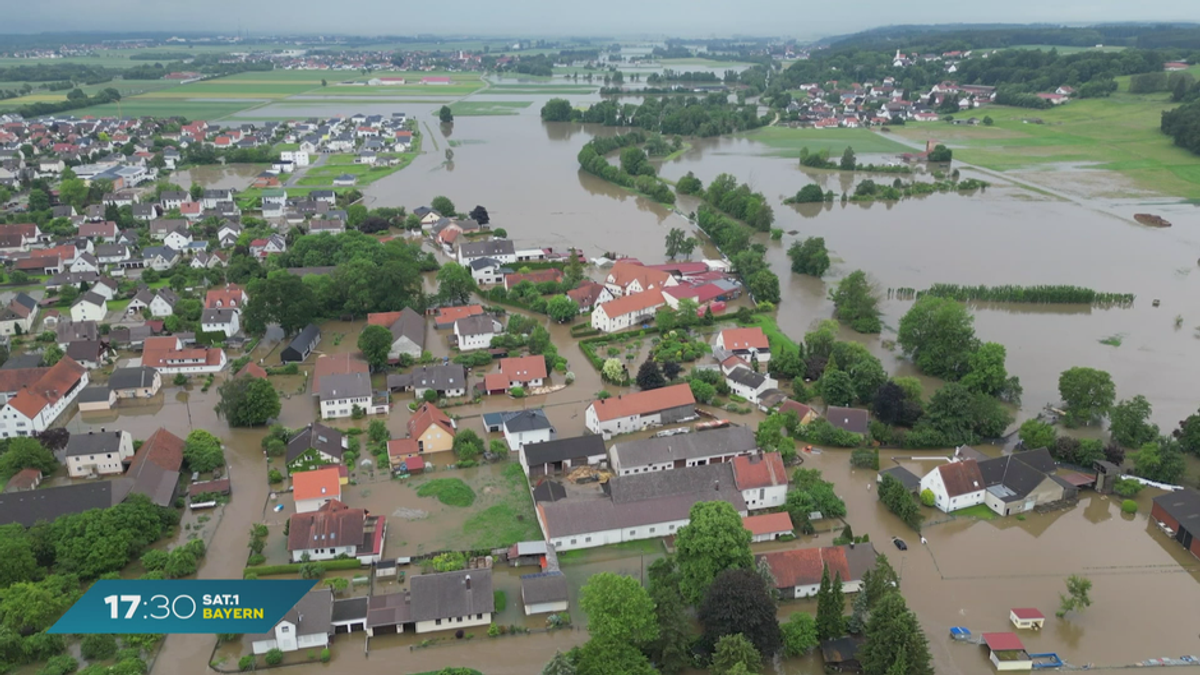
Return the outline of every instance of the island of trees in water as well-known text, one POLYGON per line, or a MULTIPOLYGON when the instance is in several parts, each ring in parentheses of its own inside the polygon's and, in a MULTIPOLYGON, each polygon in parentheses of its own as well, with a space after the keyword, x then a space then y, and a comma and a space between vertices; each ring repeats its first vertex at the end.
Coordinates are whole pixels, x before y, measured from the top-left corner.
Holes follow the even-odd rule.
POLYGON ((921 292, 910 288, 888 289, 889 296, 901 300, 918 298, 926 295, 951 299, 962 302, 1000 302, 1038 304, 1076 304, 1107 307, 1128 307, 1133 305, 1135 294, 1101 292, 1088 288, 1069 285, 1046 285, 1024 286, 1013 285, 993 286, 972 286, 938 283, 921 292))
POLYGON ((689 96, 648 97, 639 105, 608 100, 593 104, 584 110, 574 108, 568 100, 560 98, 551 99, 540 109, 543 121, 571 121, 603 124, 607 126, 626 126, 673 135, 709 137, 757 128, 770 122, 771 117, 757 115, 757 106, 753 104, 742 105, 731 103, 727 94, 715 93, 703 97, 689 96))

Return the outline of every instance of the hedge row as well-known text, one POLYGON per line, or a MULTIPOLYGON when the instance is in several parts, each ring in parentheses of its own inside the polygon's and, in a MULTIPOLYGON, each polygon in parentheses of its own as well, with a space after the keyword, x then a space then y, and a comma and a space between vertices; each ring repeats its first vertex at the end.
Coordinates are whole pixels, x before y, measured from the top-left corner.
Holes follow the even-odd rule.
MULTIPOLYGON (((298 573, 303 565, 308 564, 303 562, 290 564, 249 566, 244 569, 244 574, 254 573, 260 577, 265 576, 298 573)), ((325 561, 315 561, 311 563, 319 566, 325 571, 355 569, 363 566, 356 558, 340 559, 325 561)))

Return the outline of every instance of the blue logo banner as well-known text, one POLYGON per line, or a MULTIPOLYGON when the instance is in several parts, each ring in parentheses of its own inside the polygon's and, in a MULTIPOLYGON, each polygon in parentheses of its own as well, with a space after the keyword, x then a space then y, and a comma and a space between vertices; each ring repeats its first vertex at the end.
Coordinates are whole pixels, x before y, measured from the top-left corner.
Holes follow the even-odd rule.
POLYGON ((63 634, 180 633, 187 634, 248 633, 267 633, 316 583, 310 580, 232 580, 98 580, 47 632, 63 634))

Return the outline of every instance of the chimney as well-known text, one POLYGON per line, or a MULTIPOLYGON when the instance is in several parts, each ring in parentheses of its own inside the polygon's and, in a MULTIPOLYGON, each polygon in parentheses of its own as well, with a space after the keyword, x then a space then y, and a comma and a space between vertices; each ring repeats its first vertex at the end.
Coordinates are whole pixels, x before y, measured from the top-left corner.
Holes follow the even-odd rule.
POLYGON ((471 590, 471 577, 469 574, 465 576, 465 586, 468 591, 471 590))
POLYGON ((406 605, 411 603, 411 594, 409 590, 405 590, 404 595, 404 601, 406 605))
POLYGON ((719 479, 714 481, 714 491, 720 492, 720 483, 719 479))

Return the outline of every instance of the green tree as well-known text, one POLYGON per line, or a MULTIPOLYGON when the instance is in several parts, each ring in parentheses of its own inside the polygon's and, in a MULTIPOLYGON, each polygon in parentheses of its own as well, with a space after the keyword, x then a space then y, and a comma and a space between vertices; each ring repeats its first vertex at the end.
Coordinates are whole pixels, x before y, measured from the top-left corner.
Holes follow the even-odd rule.
POLYGON ((540 675, 576 675, 576 671, 575 667, 567 657, 560 651, 556 651, 556 653, 543 669, 540 675))
POLYGON ((676 559, 681 575, 680 587, 684 598, 691 604, 696 604, 704 597, 706 591, 718 574, 727 569, 751 569, 753 562, 750 546, 751 535, 730 503, 724 501, 698 502, 690 508, 689 524, 679 529, 676 538, 676 559))
POLYGON ((844 171, 854 171, 857 163, 855 153, 851 147, 847 147, 842 156, 840 161, 839 168, 844 171))
POLYGON ((449 218, 456 215, 454 204, 450 199, 444 196, 435 196, 431 202, 431 208, 443 216, 449 218))
POLYGON ((1058 390, 1066 406, 1066 413, 1065 423, 1069 426, 1076 426, 1094 421, 1106 415, 1115 400, 1116 389, 1111 377, 1107 372, 1087 367, 1074 367, 1060 373, 1058 390))
POLYGON ((573 108, 571 104, 568 100, 561 98, 551 98, 541 109, 540 113, 542 121, 557 122, 563 122, 570 121, 573 113, 573 108))
POLYGON ((461 461, 471 461, 482 455, 484 446, 482 441, 473 429, 460 429, 456 434, 453 443, 452 448, 457 458, 461 461))
POLYGON ((652 359, 647 359, 639 368, 636 378, 637 386, 643 390, 647 390, 660 388, 666 385, 666 380, 658 363, 652 359))
POLYGON ((758 573, 751 569, 726 569, 714 579, 698 609, 698 617, 704 630, 702 644, 709 649, 713 649, 722 637, 739 633, 752 643, 761 655, 770 658, 782 647, 783 639, 776 617, 776 607, 775 602, 758 573))
POLYGON ((382 370, 387 366, 389 353, 393 343, 393 336, 389 329, 379 325, 367 325, 358 337, 357 346, 362 352, 369 366, 374 370, 382 370))
POLYGON ((817 277, 823 276, 829 269, 831 262, 823 237, 809 237, 802 241, 798 240, 792 243, 788 250, 788 255, 791 261, 791 269, 793 273, 810 275, 817 277))
POLYGON ((848 406, 854 403, 855 397, 854 384, 850 374, 835 367, 831 369, 827 368, 819 382, 819 389, 822 398, 828 405, 841 406, 848 406))
POLYGON ((856 270, 839 282, 832 294, 835 307, 835 316, 850 325, 856 331, 862 333, 879 333, 882 329, 877 293, 863 270, 856 270))
POLYGON ((927 639, 915 614, 908 609, 903 597, 898 593, 886 593, 872 610, 864 631, 865 640, 858 652, 859 660, 866 675, 933 675, 934 671, 927 639), (897 674, 894 668, 898 661, 905 668, 897 674))
MULTIPOLYGON (((247 288, 249 299, 244 308, 244 318, 246 331, 252 334, 261 335, 269 324, 277 323, 286 335, 293 335, 319 315, 319 308, 314 290, 299 277, 284 270, 274 270, 264 279, 256 279, 250 282, 247 288)), ((372 265, 374 274, 378 275, 378 268, 372 265)))
POLYGON ((922 518, 920 511, 910 492, 901 482, 890 475, 885 475, 879 483, 878 494, 881 502, 904 522, 916 531, 920 530, 922 518))
POLYGON ((42 360, 45 366, 49 367, 58 363, 65 355, 64 351, 57 343, 51 344, 43 349, 43 353, 42 360))
POLYGON ((968 371, 961 380, 962 384, 972 391, 986 395, 1009 399, 1014 390, 1019 391, 1020 387, 1015 378, 1009 378, 1005 365, 1007 351, 1003 345, 993 342, 986 342, 968 356, 968 371))
POLYGON ((686 175, 679 180, 676 185, 676 189, 679 194, 686 195, 698 194, 704 191, 702 182, 695 176, 693 172, 689 171, 686 175))
POLYGON ((985 116, 982 121, 985 126, 992 126, 994 123, 994 119, 989 116, 985 116))
POLYGON ((665 244, 666 248, 666 256, 670 259, 674 259, 683 253, 688 237, 685 231, 680 228, 671 228, 666 236, 665 244))
POLYGON ((824 567, 820 584, 817 594, 817 604, 816 627, 819 640, 828 640, 843 636, 845 632, 845 623, 843 618, 844 602, 840 572, 836 573, 835 578, 831 579, 827 563, 824 567))
POLYGON ((575 301, 566 295, 561 294, 555 296, 548 301, 546 310, 551 319, 559 323, 567 323, 572 321, 579 316, 579 306, 575 301))
POLYGON ((616 358, 607 358, 604 363, 601 371, 605 380, 619 384, 623 382, 625 378, 624 366, 620 360, 616 358))
POLYGON ((691 624, 680 590, 681 576, 673 558, 667 557, 656 560, 648 569, 649 593, 654 604, 659 636, 644 649, 663 673, 675 675, 691 666, 691 624))
POLYGON ((1021 424, 1018 435, 1026 449, 1050 448, 1054 446, 1057 435, 1053 426, 1036 418, 1030 418, 1021 424))
POLYGON ((226 419, 230 426, 239 427, 261 426, 267 424, 269 420, 278 417, 281 407, 278 393, 268 380, 249 377, 242 377, 228 380, 221 384, 218 390, 220 399, 215 409, 218 414, 226 419))
POLYGON ((577 675, 656 675, 657 671, 642 652, 630 644, 595 639, 591 639, 581 647, 571 651, 577 675))
POLYGON ((38 570, 38 565, 32 538, 24 527, 16 523, 0 526, 0 560, 5 560, 4 565, 0 565, 0 590, 19 582, 28 581, 36 577, 38 570))
POLYGON ((448 105, 444 105, 439 109, 438 114, 439 120, 443 123, 451 123, 455 120, 451 109, 448 105))
POLYGON ((781 624, 785 655, 789 657, 803 656, 817 647, 820 641, 818 637, 816 622, 812 614, 802 611, 797 611, 790 615, 787 622, 781 624))
POLYGON ((1143 395, 1138 395, 1133 398, 1120 401, 1110 410, 1110 432, 1113 440, 1125 447, 1139 447, 1158 438, 1159 434, 1158 426, 1148 421, 1153 411, 1150 403, 1143 395))
POLYGON ((753 644, 740 633, 723 636, 717 641, 710 670, 711 675, 736 675, 740 673, 751 674, 758 674, 763 659, 753 644))
POLYGON ((938 144, 928 155, 928 161, 933 162, 948 162, 952 161, 953 155, 953 151, 942 144, 938 144))
POLYGON ((654 602, 644 587, 634 578, 607 572, 602 572, 591 576, 581 590, 580 603, 588 618, 588 631, 592 638, 597 640, 642 646, 654 641, 659 635, 654 602))
POLYGON ((1060 606, 1056 613, 1056 617, 1063 618, 1069 612, 1079 612, 1091 605, 1090 591, 1092 587, 1091 579, 1077 575, 1070 575, 1066 581, 1067 594, 1060 594, 1060 606))
POLYGON ((89 191, 87 184, 82 179, 76 178, 72 178, 61 181, 59 188, 59 199, 61 203, 68 204, 78 209, 82 209, 86 202, 89 191))
POLYGON ((50 476, 59 465, 52 452, 48 450, 37 439, 26 437, 16 437, 7 441, 7 448, 0 456, 0 477, 6 480, 20 471, 27 468, 37 468, 45 475, 50 476))
POLYGON ((764 268, 751 275, 747 282, 749 289, 757 302, 769 302, 777 305, 781 299, 779 278, 769 268, 764 268))
POLYGON ((1200 411, 1180 421, 1179 426, 1172 434, 1179 444, 1182 449, 1194 455, 1200 455, 1200 411))
POLYGON ((274 648, 265 653, 264 659, 267 665, 277 665, 282 662, 284 655, 280 649, 274 648))
POLYGON ((963 304, 950 299, 926 295, 920 297, 901 319, 897 339, 904 352, 912 357, 920 370, 929 375, 955 380, 966 374, 969 369, 970 355, 975 351, 977 343, 973 327, 973 317, 963 304))
POLYGON ((117 654, 118 646, 115 635, 107 634, 87 634, 81 638, 81 656, 88 661, 94 661, 112 658, 117 654))
POLYGON ((931 489, 928 488, 921 490, 919 497, 922 504, 927 507, 934 507, 936 502, 936 495, 931 489))
POLYGON ((79 591, 73 590, 65 594, 60 592, 71 579, 52 576, 40 582, 27 581, 13 584, 5 590, 0 606, 0 626, 9 631, 26 635, 48 629, 73 603, 79 591))
POLYGON ((1134 474, 1143 478, 1169 484, 1176 484, 1182 479, 1186 471, 1186 464, 1178 443, 1171 439, 1163 438, 1156 442, 1149 442, 1143 445, 1134 455, 1134 474))
POLYGON ((451 305, 463 305, 469 303, 472 294, 476 288, 470 269, 454 262, 449 262, 442 266, 437 273, 438 295, 442 302, 451 305))
POLYGON ((188 434, 183 450, 183 457, 191 471, 208 472, 223 466, 225 462, 224 453, 219 439, 211 433, 202 429, 195 429, 188 434))

